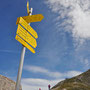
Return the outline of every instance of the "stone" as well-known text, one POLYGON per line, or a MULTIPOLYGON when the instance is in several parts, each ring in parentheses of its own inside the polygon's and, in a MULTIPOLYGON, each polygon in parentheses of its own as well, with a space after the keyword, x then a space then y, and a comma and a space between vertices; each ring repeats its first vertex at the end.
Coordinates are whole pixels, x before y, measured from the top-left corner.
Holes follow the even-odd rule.
MULTIPOLYGON (((0 75, 0 90, 15 90, 15 87, 16 83, 12 80, 4 76, 0 75)), ((22 90, 21 86, 20 89, 21 90, 22 90)))

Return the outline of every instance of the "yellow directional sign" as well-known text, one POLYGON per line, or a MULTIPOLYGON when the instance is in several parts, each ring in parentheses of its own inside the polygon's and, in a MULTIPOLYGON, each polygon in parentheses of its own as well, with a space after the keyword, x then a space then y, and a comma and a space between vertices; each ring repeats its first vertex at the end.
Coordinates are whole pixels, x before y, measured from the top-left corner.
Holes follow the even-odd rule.
POLYGON ((33 53, 35 53, 35 50, 22 39, 17 35, 16 35, 15 39, 21 43, 21 44, 27 48, 33 53))
POLYGON ((32 33, 32 37, 33 35, 37 40, 38 37, 37 32, 29 25, 28 24, 21 16, 18 23, 22 25, 31 35, 32 33))
POLYGON ((21 25, 18 25, 17 34, 22 38, 28 43, 35 48, 36 48, 37 44, 36 39, 31 36, 21 25))
MULTIPOLYGON (((39 22, 45 17, 41 14, 37 14, 37 15, 25 16, 22 17, 27 23, 35 22, 39 22)), ((17 17, 17 21, 16 24, 18 24, 20 19, 20 16, 18 19, 17 17)))

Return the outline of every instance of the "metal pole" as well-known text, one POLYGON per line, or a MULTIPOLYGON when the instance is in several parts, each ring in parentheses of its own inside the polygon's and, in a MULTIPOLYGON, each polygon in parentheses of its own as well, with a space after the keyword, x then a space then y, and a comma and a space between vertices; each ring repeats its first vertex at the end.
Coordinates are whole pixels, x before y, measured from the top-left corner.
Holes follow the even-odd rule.
MULTIPOLYGON (((23 46, 22 48, 20 61, 18 72, 16 84, 15 90, 20 90, 21 77, 22 73, 23 66, 25 53, 26 47, 23 46)), ((31 8, 30 11, 30 15, 32 15, 33 8, 31 8)), ((30 26, 30 23, 29 24, 30 26)))
POLYGON ((21 79, 22 71, 24 60, 25 52, 26 48, 23 46, 22 48, 20 61, 18 72, 16 84, 16 89, 14 90, 20 90, 20 85, 21 79))

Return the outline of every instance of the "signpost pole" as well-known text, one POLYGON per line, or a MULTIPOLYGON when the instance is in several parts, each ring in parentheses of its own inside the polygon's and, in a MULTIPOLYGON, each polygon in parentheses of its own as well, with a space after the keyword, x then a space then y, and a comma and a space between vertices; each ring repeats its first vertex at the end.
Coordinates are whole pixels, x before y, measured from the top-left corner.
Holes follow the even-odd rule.
POLYGON ((20 85, 22 72, 24 60, 25 53, 26 47, 23 46, 22 49, 21 53, 21 57, 19 66, 17 78, 16 85, 16 89, 14 90, 20 90, 20 85))
POLYGON ((22 48, 20 62, 18 72, 16 84, 15 90, 20 90, 21 77, 22 73, 23 66, 25 53, 26 48, 27 48, 33 53, 35 53, 35 50, 29 45, 31 45, 35 48, 37 45, 36 40, 38 37, 37 32, 35 30, 34 31, 32 27, 30 27, 30 23, 33 22, 37 22, 41 21, 44 17, 42 14, 34 15, 32 15, 33 8, 32 7, 29 11, 29 2, 27 2, 27 10, 28 16, 21 17, 17 18, 17 20, 16 24, 18 24, 18 27, 15 39, 21 43, 23 45, 22 48), (34 39, 31 35, 30 37, 29 31, 34 37, 35 37, 34 39), (27 34, 26 36, 24 32, 25 32, 26 30, 27 34), (27 40, 26 37, 29 37, 27 40), (28 24, 29 22, 29 26, 28 24), (23 30, 23 34, 22 32, 23 30))
MULTIPOLYGON (((20 62, 18 72, 16 84, 15 90, 20 90, 21 77, 22 73, 23 66, 25 53, 26 47, 23 46, 22 49, 20 62)), ((32 9, 31 7, 30 12, 29 14, 32 15, 33 7, 32 9)), ((30 23, 29 24, 30 26, 30 23)))

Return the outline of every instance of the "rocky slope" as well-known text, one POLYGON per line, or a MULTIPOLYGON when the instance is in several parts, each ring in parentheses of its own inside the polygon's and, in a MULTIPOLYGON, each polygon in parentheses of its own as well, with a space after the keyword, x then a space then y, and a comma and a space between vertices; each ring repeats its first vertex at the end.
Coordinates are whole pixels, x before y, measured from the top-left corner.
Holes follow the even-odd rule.
MULTIPOLYGON (((15 87, 16 83, 8 78, 4 76, 0 75, 0 90, 15 90, 15 87)), ((20 90, 22 90, 21 87, 20 90)))
POLYGON ((51 89, 52 90, 90 90, 90 70, 87 71, 75 77, 68 79, 65 80, 60 82, 51 89))

